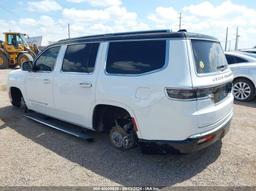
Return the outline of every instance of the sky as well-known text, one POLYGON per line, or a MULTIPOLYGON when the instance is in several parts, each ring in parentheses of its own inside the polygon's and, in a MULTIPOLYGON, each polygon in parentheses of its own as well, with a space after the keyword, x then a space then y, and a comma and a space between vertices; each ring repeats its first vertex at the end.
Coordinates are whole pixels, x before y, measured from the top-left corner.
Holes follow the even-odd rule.
POLYGON ((239 48, 248 48, 256 46, 256 4, 255 0, 229 0, 225 1, 215 0, 210 1, 190 0, 95 0, 0 0, 0 39, 3 39, 3 32, 9 31, 22 32, 32 36, 43 36, 43 45, 68 37, 67 25, 70 24, 71 37, 117 32, 162 29, 170 29, 176 32, 179 28, 179 12, 182 16, 182 29, 186 29, 190 32, 201 33, 217 37, 224 47, 226 29, 228 26, 229 32, 228 49, 234 49, 235 43, 236 29, 238 26, 239 32, 239 48))

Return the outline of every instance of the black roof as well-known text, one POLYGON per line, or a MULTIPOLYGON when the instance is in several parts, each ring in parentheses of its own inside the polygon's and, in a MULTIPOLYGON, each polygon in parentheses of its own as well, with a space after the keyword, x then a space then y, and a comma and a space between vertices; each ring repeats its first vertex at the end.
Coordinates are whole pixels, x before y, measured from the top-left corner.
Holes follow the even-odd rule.
POLYGON ((101 34, 103 35, 86 36, 80 37, 61 40, 52 45, 76 43, 85 42, 97 42, 112 41, 133 40, 153 39, 157 39, 161 38, 166 39, 176 38, 181 39, 194 39, 192 38, 200 39, 205 39, 214 41, 218 41, 217 39, 211 36, 195 33, 190 33, 185 31, 187 30, 182 30, 179 32, 172 32, 169 30, 153 30, 149 31, 143 31, 131 32, 117 33, 101 34))

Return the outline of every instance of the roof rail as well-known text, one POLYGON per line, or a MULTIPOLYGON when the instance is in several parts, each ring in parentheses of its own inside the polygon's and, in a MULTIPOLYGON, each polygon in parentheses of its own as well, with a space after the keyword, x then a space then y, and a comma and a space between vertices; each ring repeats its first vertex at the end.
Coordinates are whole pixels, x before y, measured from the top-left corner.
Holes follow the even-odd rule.
MULTIPOLYGON (((72 40, 79 39, 87 39, 96 38, 116 36, 124 36, 135 35, 152 34, 163 33, 167 33, 172 32, 168 29, 165 29, 161 30, 153 30, 141 31, 127 32, 113 33, 103 34, 97 35, 85 36, 80 37, 72 38, 72 40)), ((64 39, 57 42, 62 42, 70 39, 64 39)))

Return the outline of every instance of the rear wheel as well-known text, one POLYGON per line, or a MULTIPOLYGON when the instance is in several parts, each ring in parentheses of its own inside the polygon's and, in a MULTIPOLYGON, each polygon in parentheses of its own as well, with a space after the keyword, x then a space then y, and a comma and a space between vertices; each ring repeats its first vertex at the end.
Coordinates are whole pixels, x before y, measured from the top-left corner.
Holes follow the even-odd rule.
POLYGON ((1 52, 0 53, 0 69, 4 69, 8 68, 8 59, 6 55, 1 52))
POLYGON ((255 94, 255 87, 253 83, 247 79, 243 78, 239 79, 236 79, 233 83, 233 94, 235 99, 239 101, 250 101, 254 98, 255 94))
POLYGON ((137 144, 137 138, 135 133, 133 129, 133 126, 131 120, 122 120, 122 122, 119 121, 121 120, 116 120, 115 122, 115 126, 111 128, 109 135, 111 144, 116 148, 122 150, 127 150, 136 146, 137 144))

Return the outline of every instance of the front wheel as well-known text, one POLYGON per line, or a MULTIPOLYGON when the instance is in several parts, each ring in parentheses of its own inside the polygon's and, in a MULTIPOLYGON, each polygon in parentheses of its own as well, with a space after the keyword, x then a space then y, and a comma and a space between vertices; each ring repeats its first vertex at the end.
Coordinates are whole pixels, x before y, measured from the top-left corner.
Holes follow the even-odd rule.
POLYGON ((28 111, 28 109, 26 105, 26 103, 22 95, 18 94, 16 94, 12 96, 12 105, 18 108, 20 108, 21 111, 26 112, 28 111))
POLYGON ((254 84, 250 81, 246 79, 236 79, 233 83, 233 87, 232 91, 235 99, 239 101, 250 101, 254 98, 255 94, 255 88, 254 84))
POLYGON ((26 113, 28 110, 27 106, 23 97, 24 96, 21 96, 20 107, 21 111, 22 111, 26 113))

